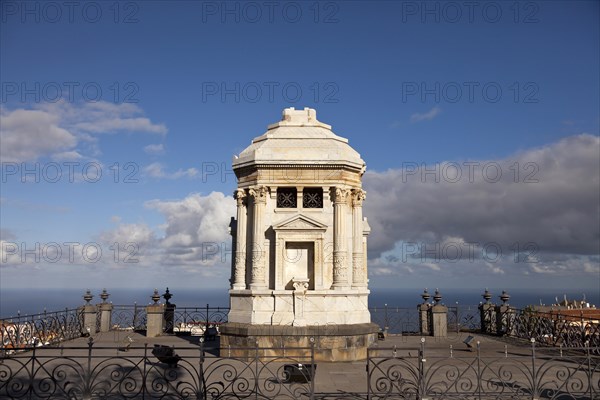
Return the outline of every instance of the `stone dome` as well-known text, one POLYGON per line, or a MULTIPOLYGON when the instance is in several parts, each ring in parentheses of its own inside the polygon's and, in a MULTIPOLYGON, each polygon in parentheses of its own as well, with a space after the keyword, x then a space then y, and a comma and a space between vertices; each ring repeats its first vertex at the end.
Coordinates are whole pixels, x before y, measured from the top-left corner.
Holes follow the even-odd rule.
POLYGON ((348 140, 339 136, 332 132, 331 126, 318 121, 316 117, 316 110, 308 108, 296 111, 293 107, 284 109, 282 115, 282 121, 269 125, 266 133, 252 140, 252 144, 233 159, 233 169, 235 170, 250 166, 268 166, 283 165, 287 166, 300 165, 343 165, 363 172, 365 168, 365 163, 357 152, 348 144, 348 140))

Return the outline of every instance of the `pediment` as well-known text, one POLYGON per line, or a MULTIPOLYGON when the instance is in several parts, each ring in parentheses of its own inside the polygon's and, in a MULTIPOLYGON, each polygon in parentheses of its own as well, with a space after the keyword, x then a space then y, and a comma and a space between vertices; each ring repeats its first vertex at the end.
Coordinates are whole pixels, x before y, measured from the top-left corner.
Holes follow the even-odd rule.
POLYGON ((273 230, 326 230, 328 226, 314 219, 304 215, 296 215, 273 226, 273 230))

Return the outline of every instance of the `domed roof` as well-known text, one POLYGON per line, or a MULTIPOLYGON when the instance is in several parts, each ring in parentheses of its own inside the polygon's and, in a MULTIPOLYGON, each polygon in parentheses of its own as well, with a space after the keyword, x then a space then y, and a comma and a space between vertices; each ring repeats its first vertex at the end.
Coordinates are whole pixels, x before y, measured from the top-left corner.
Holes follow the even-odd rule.
POLYGON ((283 116, 281 121, 268 126, 267 132, 253 140, 251 145, 241 152, 239 156, 234 156, 233 163, 234 170, 253 165, 303 165, 310 164, 329 165, 333 164, 349 166, 363 171, 366 165, 358 153, 348 144, 348 140, 333 133, 330 125, 319 122, 316 118, 316 110, 308 108, 301 110, 296 110, 292 107, 283 110, 283 116))

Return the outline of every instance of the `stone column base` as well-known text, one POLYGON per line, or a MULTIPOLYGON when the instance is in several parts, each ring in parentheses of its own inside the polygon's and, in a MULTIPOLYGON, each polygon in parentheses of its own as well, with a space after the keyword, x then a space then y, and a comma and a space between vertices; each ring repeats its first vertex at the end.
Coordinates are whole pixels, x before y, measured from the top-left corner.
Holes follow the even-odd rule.
POLYGON ((256 347, 262 348, 259 354, 266 357, 283 356, 283 348, 292 348, 305 347, 306 350, 293 352, 295 356, 310 357, 311 338, 314 338, 315 350, 315 361, 342 362, 363 360, 367 359, 367 348, 377 341, 379 326, 372 323, 338 325, 304 326, 260 325, 239 323, 227 323, 220 326, 220 357, 254 358, 256 354, 256 347))

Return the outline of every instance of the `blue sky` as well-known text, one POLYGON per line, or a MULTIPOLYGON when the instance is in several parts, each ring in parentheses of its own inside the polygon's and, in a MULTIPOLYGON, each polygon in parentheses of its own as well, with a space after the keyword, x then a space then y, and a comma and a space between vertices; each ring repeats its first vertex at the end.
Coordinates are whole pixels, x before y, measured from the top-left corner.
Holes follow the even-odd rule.
POLYGON ((236 185, 230 160, 280 117, 283 107, 315 107, 319 119, 347 138, 367 163, 365 213, 373 229, 369 258, 371 287, 564 287, 600 291, 599 234, 599 3, 594 1, 476 2, 473 9, 461 2, 380 1, 316 2, 203 2, 197 1, 75 2, 72 9, 61 3, 2 1, 0 43, 2 163, 0 287, 155 287, 228 287, 229 270, 227 223, 234 210, 231 194, 236 185), (463 252, 457 261, 444 249, 465 249, 465 243, 477 242, 472 259, 463 252), (442 171, 448 165, 460 166, 463 177, 455 181, 442 171), (504 173, 497 181, 482 173, 482 166, 491 166, 504 173), (439 182, 428 180, 423 167, 438 169, 439 182), (439 247, 442 256, 418 251, 439 247), (467 163, 477 163, 470 182, 467 163), (72 261, 66 243, 74 243, 72 261), (137 263, 123 261, 130 252, 137 263), (492 255, 499 246, 503 256, 492 255))

